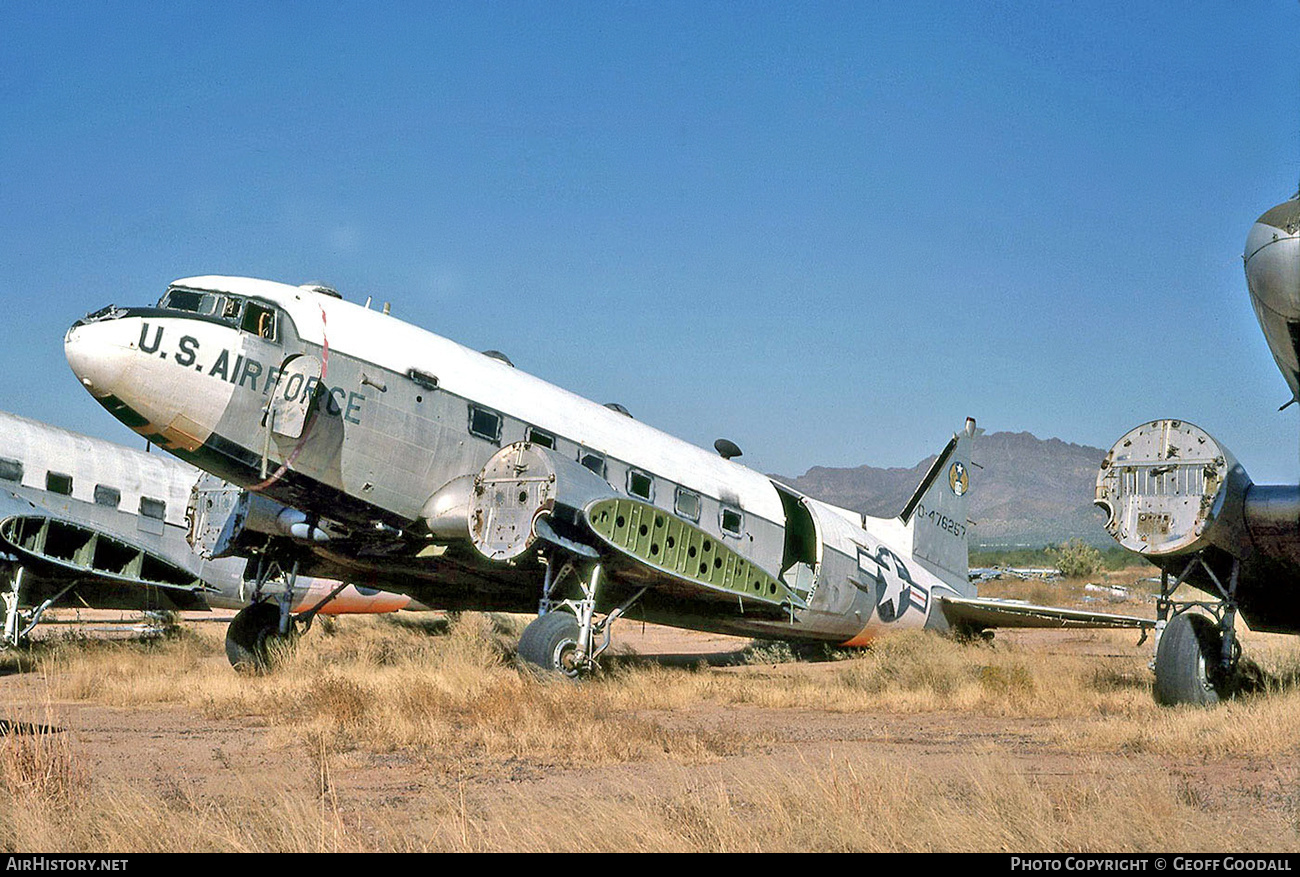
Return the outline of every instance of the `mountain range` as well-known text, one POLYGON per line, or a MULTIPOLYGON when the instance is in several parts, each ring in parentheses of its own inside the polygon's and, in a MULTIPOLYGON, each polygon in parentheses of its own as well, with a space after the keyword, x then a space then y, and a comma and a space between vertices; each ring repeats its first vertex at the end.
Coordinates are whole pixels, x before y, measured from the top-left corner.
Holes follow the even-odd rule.
MULTIPOLYGON (((1027 432, 999 432, 980 436, 973 449, 970 488, 970 519, 975 523, 972 546, 1022 546, 1039 547, 1076 539, 1103 546, 1112 543, 1103 528, 1104 516, 1092 503, 1096 473, 1106 451, 1100 448, 1069 443, 1054 438, 1042 440, 1027 432)), ((813 467, 799 477, 770 476, 814 498, 873 516, 896 516, 935 459, 932 455, 911 468, 878 468, 866 465, 854 468, 813 467)))

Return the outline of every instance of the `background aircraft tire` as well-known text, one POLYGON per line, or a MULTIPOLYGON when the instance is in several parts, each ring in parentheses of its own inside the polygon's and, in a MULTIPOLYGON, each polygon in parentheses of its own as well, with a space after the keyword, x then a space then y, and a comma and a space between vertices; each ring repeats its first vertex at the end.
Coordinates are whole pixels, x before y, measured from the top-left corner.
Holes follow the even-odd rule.
POLYGON ((1210 706, 1229 694, 1227 683, 1219 670, 1221 637, 1215 622, 1206 616, 1193 613, 1182 613, 1171 618, 1161 635, 1156 657, 1154 694, 1156 702, 1167 707, 1182 704, 1210 706))
POLYGON ((235 669, 245 672, 260 672, 268 669, 271 657, 270 650, 272 644, 282 639, 278 633, 280 610, 276 603, 262 602, 250 605, 239 611, 226 630, 225 649, 229 662, 235 669))
POLYGON ((520 637, 517 650, 518 655, 523 661, 545 670, 559 673, 575 679, 581 671, 573 659, 578 651, 580 628, 576 617, 568 612, 560 610, 541 615, 527 626, 520 637))

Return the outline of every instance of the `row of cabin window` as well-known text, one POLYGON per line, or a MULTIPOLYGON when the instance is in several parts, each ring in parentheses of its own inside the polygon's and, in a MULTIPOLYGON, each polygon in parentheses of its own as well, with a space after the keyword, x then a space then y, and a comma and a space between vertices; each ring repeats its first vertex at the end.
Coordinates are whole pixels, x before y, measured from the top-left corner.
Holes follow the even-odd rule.
MULTIPOLYGON (((471 434, 500 445, 504 417, 497 412, 470 404, 468 428, 471 434)), ((629 495, 654 503, 655 475, 629 466, 627 474, 626 490, 629 495)), ((677 515, 698 523, 701 512, 701 495, 675 484, 674 510, 677 515)), ((720 525, 723 532, 735 536, 740 536, 743 530, 743 513, 739 509, 722 505, 720 513, 720 525)), ((578 462, 608 481, 606 458, 601 453, 579 446, 578 462)), ((557 436, 528 424, 525 429, 525 441, 557 451, 557 436)))
MULTIPOLYGON (((50 471, 46 472, 46 490, 59 495, 72 496, 73 480, 71 475, 50 471)), ((100 484, 95 486, 93 497, 95 504, 115 508, 119 508, 121 501, 121 491, 115 488, 100 484)), ((23 465, 21 461, 0 457, 0 480, 21 483, 23 475, 23 465)), ((139 511, 141 515, 159 520, 165 520, 166 505, 164 501, 148 497, 141 497, 139 511)))

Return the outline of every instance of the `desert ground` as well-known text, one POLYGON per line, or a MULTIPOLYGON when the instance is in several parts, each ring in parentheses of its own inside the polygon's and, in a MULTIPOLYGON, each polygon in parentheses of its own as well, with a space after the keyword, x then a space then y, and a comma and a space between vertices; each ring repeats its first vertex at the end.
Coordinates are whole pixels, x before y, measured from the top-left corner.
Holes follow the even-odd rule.
MULTIPOLYGON (((791 851, 1297 851, 1300 847, 1299 639, 1246 633, 1247 650, 1268 673, 1269 689, 1208 710, 1159 708, 1151 700, 1150 646, 1132 632, 1000 632, 989 642, 958 642, 931 634, 900 634, 856 652, 795 655, 786 647, 621 621, 603 673, 580 683, 544 678, 515 663, 511 647, 527 617, 406 613, 319 623, 266 675, 238 675, 225 662, 221 623, 184 622, 170 636, 148 640, 54 625, 30 650, 0 654, 0 848, 10 851, 791 851)), ((1150 615, 1152 606, 1138 599, 1109 610, 1150 615)), ((1060 598, 1064 586, 1034 585, 1060 598)))

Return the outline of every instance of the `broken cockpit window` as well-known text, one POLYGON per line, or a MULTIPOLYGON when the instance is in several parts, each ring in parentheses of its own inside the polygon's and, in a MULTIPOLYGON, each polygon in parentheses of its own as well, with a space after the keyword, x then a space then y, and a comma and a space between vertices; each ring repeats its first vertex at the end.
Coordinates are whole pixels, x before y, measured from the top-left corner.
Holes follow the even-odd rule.
POLYGON ((179 288, 170 288, 158 305, 162 308, 181 311, 203 315, 213 315, 217 313, 218 307, 224 297, 210 292, 204 292, 179 288))
POLYGON ((171 287, 159 302, 160 308, 207 316, 214 316, 247 332, 268 340, 277 340, 276 311, 273 306, 227 294, 171 287))

